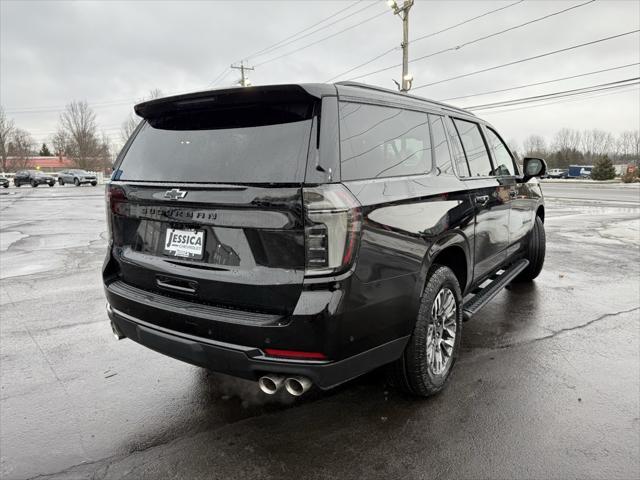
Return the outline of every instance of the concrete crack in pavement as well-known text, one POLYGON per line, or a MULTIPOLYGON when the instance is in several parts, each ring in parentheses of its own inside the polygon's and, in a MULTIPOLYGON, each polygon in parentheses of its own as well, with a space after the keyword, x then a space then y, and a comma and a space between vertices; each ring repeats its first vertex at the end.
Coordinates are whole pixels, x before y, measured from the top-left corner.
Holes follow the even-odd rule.
POLYGON ((558 330, 550 330, 551 334, 532 339, 527 341, 510 344, 499 346, 495 349, 506 349, 519 346, 532 344, 541 341, 550 339, 567 332, 578 330, 585 328, 608 317, 613 317, 627 313, 629 313, 640 310, 640 306, 629 309, 611 313, 607 313, 581 324, 575 326, 563 328, 558 330))

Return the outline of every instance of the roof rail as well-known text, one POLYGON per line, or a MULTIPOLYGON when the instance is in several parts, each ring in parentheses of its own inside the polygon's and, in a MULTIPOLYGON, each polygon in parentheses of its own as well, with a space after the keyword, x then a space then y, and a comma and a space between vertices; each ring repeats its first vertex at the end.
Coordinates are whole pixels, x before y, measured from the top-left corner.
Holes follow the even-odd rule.
POLYGON ((444 103, 405 93, 377 86, 351 81, 342 81, 334 83, 337 85, 348 86, 377 91, 383 93, 391 94, 406 97, 425 102, 438 105, 442 107, 450 110, 464 113, 468 115, 477 116, 473 113, 467 110, 444 103))

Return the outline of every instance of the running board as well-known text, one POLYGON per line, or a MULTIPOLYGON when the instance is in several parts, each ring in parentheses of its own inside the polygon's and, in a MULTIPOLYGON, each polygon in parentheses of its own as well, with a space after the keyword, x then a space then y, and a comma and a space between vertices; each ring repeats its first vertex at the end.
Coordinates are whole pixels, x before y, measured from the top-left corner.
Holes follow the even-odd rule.
POLYGON ((521 259, 500 273, 496 273, 488 279, 492 282, 486 286, 481 288, 477 288, 473 291, 473 295, 470 300, 464 303, 463 312, 464 321, 468 320, 482 308, 506 286, 523 270, 529 265, 528 259, 521 259))

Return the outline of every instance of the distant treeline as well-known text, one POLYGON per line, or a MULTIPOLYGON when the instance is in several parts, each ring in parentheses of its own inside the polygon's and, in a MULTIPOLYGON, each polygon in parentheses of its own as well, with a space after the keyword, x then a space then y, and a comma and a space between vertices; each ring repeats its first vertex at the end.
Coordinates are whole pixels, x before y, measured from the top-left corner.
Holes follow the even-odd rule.
POLYGON ((521 148, 511 142, 510 146, 519 157, 527 156, 534 157, 541 157, 545 159, 549 168, 566 168, 573 164, 594 164, 597 160, 607 157, 613 164, 627 164, 632 163, 638 165, 640 161, 640 130, 631 130, 622 132, 616 137, 612 133, 597 129, 587 130, 582 131, 568 128, 563 128, 555 134, 550 144, 542 136, 533 134, 525 139, 521 148))

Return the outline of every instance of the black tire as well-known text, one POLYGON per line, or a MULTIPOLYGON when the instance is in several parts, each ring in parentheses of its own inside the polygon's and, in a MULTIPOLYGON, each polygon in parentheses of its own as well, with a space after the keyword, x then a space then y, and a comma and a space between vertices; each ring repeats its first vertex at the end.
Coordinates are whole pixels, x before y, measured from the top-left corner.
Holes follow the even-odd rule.
POLYGON ((17 189, 18 188, 22 185, 21 184, 15 181, 14 180, 14 185, 17 189))
POLYGON ((55 184, 55 182, 52 182, 48 184, 50 186, 48 187, 53 187, 55 184))
POLYGON ((64 186, 64 180, 62 178, 58 178, 58 182, 60 186, 64 186))
POLYGON ((94 188, 97 184, 97 182, 91 182, 91 186, 94 186, 94 188))
POLYGON ((32 181, 30 182, 32 187, 34 188, 38 187, 38 183, 34 181, 32 181))
POLYGON ((80 186, 80 182, 79 182, 78 178, 75 178, 74 180, 74 184, 76 187, 80 186))
POLYGON ((435 394, 443 389, 455 363, 460 347, 462 328, 462 296, 458 280, 452 270, 447 267, 439 265, 433 265, 429 273, 420 301, 420 308, 413 332, 402 356, 395 362, 387 366, 388 377, 392 385, 410 394, 425 397, 435 394), (451 319, 455 318, 455 336, 451 353, 448 357, 448 362, 442 372, 434 373, 428 364, 427 341, 429 326, 434 324, 432 313, 433 304, 440 292, 447 290, 451 292, 455 301, 455 311, 451 319))
POLYGON ((9 183, 7 183, 3 185, 4 188, 8 188, 9 187, 9 183))
POLYGON ((540 273, 543 267, 546 250, 546 238, 544 224, 539 216, 536 215, 534 226, 529 235, 526 258, 530 261, 529 265, 514 279, 519 282, 526 282, 534 280, 540 273))

